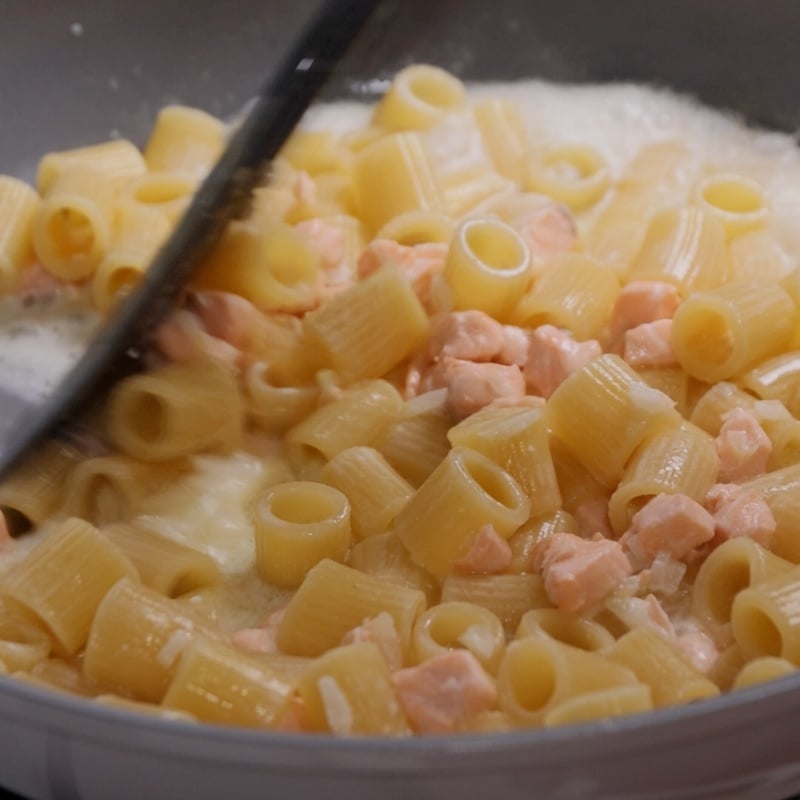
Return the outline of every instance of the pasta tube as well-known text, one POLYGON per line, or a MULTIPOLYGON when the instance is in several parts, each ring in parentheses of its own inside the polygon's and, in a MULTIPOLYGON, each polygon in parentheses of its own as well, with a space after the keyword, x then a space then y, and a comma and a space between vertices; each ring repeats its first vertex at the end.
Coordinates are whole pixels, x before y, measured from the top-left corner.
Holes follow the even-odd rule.
POLYGON ((422 64, 415 64, 404 69, 396 74, 389 89, 375 110, 372 121, 374 125, 393 131, 428 130, 447 114, 465 107, 466 103, 466 95, 463 83, 441 68, 422 64))
POLYGON ((86 643, 95 612, 109 589, 121 578, 138 578, 136 569, 124 554, 86 521, 72 518, 62 523, 58 530, 30 552, 26 558, 13 569, 2 586, 2 592, 36 616, 52 635, 56 652, 61 655, 73 655, 86 643))
POLYGON ((413 560, 438 577, 444 578, 450 570, 452 562, 466 554, 478 529, 485 524, 491 524, 500 535, 507 537, 528 518, 530 503, 518 484, 510 475, 481 454, 464 448, 457 448, 451 451, 396 518, 394 531, 409 551, 413 560))
POLYGON ((341 491, 325 484, 299 481, 278 484, 270 489, 256 502, 254 510, 256 550, 256 564, 262 579, 271 584, 283 588, 295 588, 301 584, 312 567, 326 558, 342 561, 349 547, 351 535, 349 500, 341 491))
POLYGON ((39 204, 39 197, 35 190, 22 181, 8 176, 0 175, 0 295, 10 293, 15 286, 19 275, 23 267, 33 260, 33 246, 31 228, 33 219, 39 204))
POLYGON ((107 413, 108 435, 122 451, 143 461, 164 461, 193 453, 213 446, 230 447, 239 443, 243 422, 243 409, 235 375, 224 363, 203 360, 169 365, 144 374, 131 376, 117 384, 110 397, 107 413))
POLYGON ((449 251, 444 273, 455 309, 480 309, 502 321, 506 321, 515 305, 519 295, 527 289, 532 277, 532 268, 529 249, 521 236, 506 224, 489 218, 471 218, 457 228, 449 251))

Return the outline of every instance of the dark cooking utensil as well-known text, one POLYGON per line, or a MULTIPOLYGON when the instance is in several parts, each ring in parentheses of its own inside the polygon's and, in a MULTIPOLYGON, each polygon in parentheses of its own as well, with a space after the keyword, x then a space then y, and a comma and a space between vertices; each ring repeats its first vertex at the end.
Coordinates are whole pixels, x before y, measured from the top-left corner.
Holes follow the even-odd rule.
POLYGON ((220 159, 195 196, 190 207, 155 260, 142 283, 96 333, 89 347, 62 379, 38 380, 38 387, 22 393, 11 379, 5 383, 14 391, 0 387, 0 475, 7 471, 32 445, 119 376, 135 367, 150 333, 174 305, 181 290, 228 223, 246 210, 252 189, 261 181, 267 167, 376 7, 380 0, 328 0, 280 64, 258 97, 220 159))

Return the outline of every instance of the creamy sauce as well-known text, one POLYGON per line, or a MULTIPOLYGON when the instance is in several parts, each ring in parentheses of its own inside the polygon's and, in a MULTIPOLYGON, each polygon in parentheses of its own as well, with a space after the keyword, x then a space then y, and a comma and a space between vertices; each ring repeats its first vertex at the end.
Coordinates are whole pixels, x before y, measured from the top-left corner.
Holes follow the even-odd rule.
MULTIPOLYGON (((703 106, 694 99, 665 90, 626 84, 569 86, 534 80, 510 84, 483 84, 469 87, 471 99, 504 98, 517 103, 526 121, 533 147, 574 142, 593 146, 606 158, 616 179, 625 165, 644 146, 664 140, 679 140, 688 147, 695 158, 694 170, 688 165, 685 180, 687 194, 701 167, 712 172, 734 171, 758 181, 771 201, 772 229, 781 244, 795 259, 800 259, 800 176, 800 154, 795 136, 747 127, 739 117, 703 106)), ((468 114, 452 115, 426 135, 434 155, 433 163, 439 173, 488 162, 476 126, 468 114)), ((304 126, 343 133, 366 126, 372 109, 354 101, 317 106, 307 113, 304 126)), ((582 228, 592 221, 594 214, 584 215, 582 228)))

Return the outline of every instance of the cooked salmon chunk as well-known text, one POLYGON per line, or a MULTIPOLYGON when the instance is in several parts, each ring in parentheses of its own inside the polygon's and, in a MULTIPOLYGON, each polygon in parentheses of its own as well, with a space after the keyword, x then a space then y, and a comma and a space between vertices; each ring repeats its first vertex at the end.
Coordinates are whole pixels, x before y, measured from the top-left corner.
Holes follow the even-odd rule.
POLYGON ((190 304, 205 330, 212 336, 223 341, 240 350, 245 350, 255 344, 263 330, 264 317, 254 305, 244 298, 228 292, 207 290, 195 292, 191 298, 190 304))
POLYGON ((714 521, 710 513, 701 505, 686 495, 680 494, 659 494, 652 499, 633 517, 629 534, 636 539, 642 550, 650 557, 654 557, 663 550, 677 559, 684 559, 696 548, 710 541, 714 535, 714 521))
POLYGON ((402 708, 411 725, 417 732, 427 734, 453 732, 476 715, 493 707, 497 698, 496 687, 473 654, 466 650, 456 650, 433 658, 416 666, 394 672, 393 681, 402 708))
POLYGON ((765 472, 773 448, 772 443, 752 411, 741 408, 734 408, 724 416, 722 426, 714 444, 720 460, 719 475, 720 482, 732 482, 748 478, 765 472))
POLYGON ((616 338, 628 330, 643 324, 665 319, 671 319, 680 303, 680 296, 676 287, 668 283, 656 281, 633 281, 624 286, 617 297, 612 313, 610 327, 612 337, 616 338))
POLYGON ((631 564, 619 543, 599 536, 589 541, 571 533, 555 533, 542 543, 541 550, 536 552, 535 563, 543 578, 546 591, 551 601, 563 611, 578 612, 588 609, 601 601, 618 587, 632 572, 631 564))
POLYGON ((764 499, 757 493, 743 489, 735 484, 719 484, 711 488, 706 497, 706 504, 713 517, 716 537, 720 543, 734 537, 745 536, 752 539, 764 547, 769 547, 777 526, 774 516, 764 499))
POLYGON ((515 401, 520 400, 525 396, 525 382, 522 372, 518 367, 492 363, 476 363, 453 358, 445 357, 435 367, 431 375, 431 389, 448 388, 447 402, 454 419, 463 419, 496 400, 503 398, 515 401))
POLYGON ((347 632, 342 639, 342 645, 358 643, 371 642, 378 646, 391 670, 400 669, 403 664, 402 645, 395 626, 393 617, 387 612, 382 612, 376 616, 367 619, 360 625, 347 632))
POLYGON ((562 206, 555 204, 550 204, 534 212, 526 218, 519 221, 516 227, 520 235, 526 242, 534 258, 543 258, 571 250, 575 244, 577 233, 574 221, 568 210, 562 206))
POLYGON ((524 368, 525 381, 534 392, 548 398, 565 379, 595 358, 602 354, 602 348, 596 340, 577 342, 569 331, 563 330, 551 325, 542 325, 534 330, 530 338, 529 358, 524 368))
POLYGON ((345 242, 344 233, 341 228, 330 224, 319 218, 311 218, 300 222, 295 226, 306 238, 313 249, 319 256, 322 267, 327 270, 336 268, 343 260, 345 242))
POLYGON ((498 574, 503 572, 509 567, 512 557, 512 551, 508 541, 501 536, 491 524, 486 524, 479 528, 470 548, 465 555, 453 562, 454 570, 462 574, 498 574))
POLYGON ((672 319, 664 319, 639 325, 626 331, 624 337, 623 358, 632 368, 645 368, 674 366, 677 362, 671 345, 672 319))
POLYGON ((502 350, 506 342, 506 334, 504 326, 482 311, 476 310, 454 312, 434 318, 432 323, 428 349, 433 361, 446 357, 476 362, 491 362, 502 350))

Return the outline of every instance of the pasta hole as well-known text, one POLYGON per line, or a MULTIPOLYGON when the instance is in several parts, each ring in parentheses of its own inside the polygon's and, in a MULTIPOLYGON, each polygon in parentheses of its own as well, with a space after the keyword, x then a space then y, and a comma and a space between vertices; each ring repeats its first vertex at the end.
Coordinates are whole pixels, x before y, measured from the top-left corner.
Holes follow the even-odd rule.
POLYGON ((429 633, 434 642, 442 647, 449 649, 463 649, 464 645, 459 638, 474 620, 458 610, 453 608, 443 608, 439 607, 438 612, 431 615, 429 623, 429 633))
POLYGON ((543 631, 554 639, 568 645, 587 651, 596 651, 609 643, 603 640, 601 636, 595 633, 584 620, 567 618, 560 615, 556 616, 542 615, 539 623, 543 631))
POLYGON ((686 348, 694 351, 699 359, 706 363, 716 365, 726 364, 733 352, 733 335, 724 316, 712 308, 698 309, 691 317, 691 324, 686 324, 685 339, 686 348))
POLYGON ((709 204, 724 212, 734 214, 747 214, 760 211, 764 206, 764 197, 757 185, 738 179, 724 179, 710 182, 704 189, 702 193, 703 199, 709 204))
POLYGON ((313 490, 306 486, 296 486, 284 485, 272 494, 269 503, 270 510, 274 516, 286 522, 299 525, 319 523, 341 515, 342 507, 340 493, 332 489, 315 484, 313 490))
POLYGON ((750 586, 751 580, 750 566, 748 561, 743 559, 742 561, 724 564, 725 569, 717 572, 711 581, 707 595, 708 610, 715 621, 721 624, 730 621, 733 603, 737 594, 750 586))
POLYGON ((130 292, 135 285, 141 278, 141 271, 134 267, 118 266, 108 277, 106 286, 108 299, 112 301, 120 298, 130 292))
POLYGON ((109 524, 124 517, 125 505, 124 499, 119 488, 109 476, 96 474, 86 484, 82 506, 83 511, 94 524, 99 525, 109 524))
POLYGON ((8 506, 0 506, 0 510, 4 516, 7 529, 10 535, 15 538, 31 530, 33 526, 31 521, 21 510, 8 506))
POLYGON ((779 629, 771 617, 760 608, 751 606, 745 606, 738 610, 735 629, 737 633, 737 639, 742 632, 747 649, 756 653, 760 656, 771 656, 780 657, 783 653, 783 637, 779 629))
POLYGON ((87 215, 77 209, 69 208, 60 208, 49 217, 47 225, 48 235, 57 256, 62 259, 67 260, 91 252, 95 244, 94 228, 87 215))
POLYGON ((145 442, 157 442, 162 436, 166 426, 166 411, 162 400, 153 394, 146 392, 140 392, 133 398, 130 419, 131 428, 136 436, 145 442))
POLYGON ((505 479, 505 475, 491 463, 485 463, 481 460, 466 457, 463 462, 465 470, 471 479, 490 497, 498 503, 508 508, 515 509, 519 504, 519 499, 509 482, 505 479))
POLYGON ((409 82, 409 87, 413 95, 424 103, 435 108, 446 110, 460 106, 462 96, 457 83, 445 77, 425 71, 414 75, 409 82))
POLYGON ((546 706, 555 693, 557 682, 556 667, 546 653, 541 652, 539 647, 527 647, 517 650, 507 661, 510 671, 508 677, 513 690, 515 700, 523 709, 529 712, 537 712, 546 706))
POLYGON ((518 269, 525 262, 524 253, 521 245, 514 234, 491 222, 478 222, 464 227, 465 245, 475 258, 493 270, 502 271, 510 271, 518 269))

